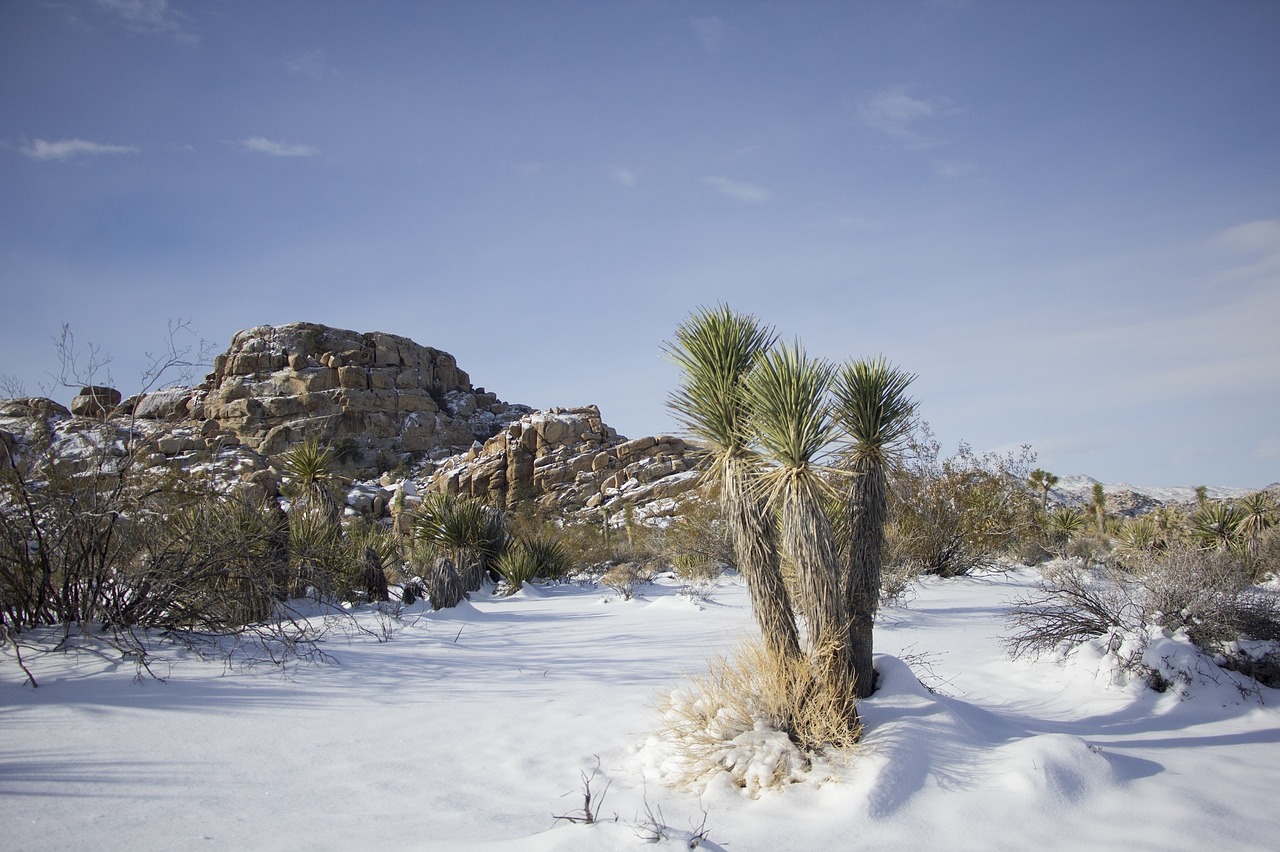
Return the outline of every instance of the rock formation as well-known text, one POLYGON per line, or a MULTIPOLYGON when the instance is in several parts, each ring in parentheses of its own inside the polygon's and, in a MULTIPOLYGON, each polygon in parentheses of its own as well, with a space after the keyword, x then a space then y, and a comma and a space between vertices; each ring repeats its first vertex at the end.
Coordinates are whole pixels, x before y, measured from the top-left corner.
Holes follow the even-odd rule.
POLYGON ((635 507, 671 499, 694 486, 697 454, 678 438, 663 436, 626 439, 604 423, 595 406, 534 412, 527 406, 508 404, 471 382, 452 355, 397 335, 348 331, 309 323, 256 327, 238 332, 201 385, 169 388, 121 400, 118 390, 98 387, 83 388, 69 408, 41 398, 0 401, 0 440, 8 447, 36 447, 46 440, 60 464, 72 470, 94 464, 105 454, 157 472, 172 471, 205 478, 220 490, 262 499, 277 496, 281 477, 271 461, 279 454, 312 437, 337 449, 355 486, 346 501, 353 512, 374 517, 386 516, 397 488, 413 495, 415 486, 381 474, 394 468, 412 469, 423 489, 478 496, 507 506, 531 499, 544 508, 572 511, 627 503, 635 507))
POLYGON ((664 435, 627 440, 603 422, 597 407, 591 407, 555 409, 525 415, 482 444, 475 445, 468 453, 445 460, 428 481, 428 490, 479 497, 503 505, 514 505, 523 499, 534 499, 541 508, 569 511, 628 502, 640 504, 678 496, 695 486, 697 477, 693 470, 698 454, 679 438, 664 435))

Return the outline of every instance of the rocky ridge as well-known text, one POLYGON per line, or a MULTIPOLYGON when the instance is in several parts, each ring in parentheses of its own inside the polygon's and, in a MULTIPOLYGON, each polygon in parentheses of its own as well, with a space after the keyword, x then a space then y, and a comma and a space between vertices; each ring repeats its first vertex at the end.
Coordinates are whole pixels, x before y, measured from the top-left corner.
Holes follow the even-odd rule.
POLYGON ((59 466, 72 471, 130 459, 144 469, 207 478, 221 490, 261 499, 278 496, 281 475, 273 462, 282 453, 311 438, 336 448, 354 486, 347 501, 351 512, 383 517, 395 489, 407 490, 391 470, 413 472, 408 491, 426 490, 474 496, 509 506, 528 499, 543 507, 572 512, 625 502, 637 507, 670 500, 695 486, 697 453, 677 437, 659 436, 629 440, 604 423, 596 406, 536 412, 527 406, 507 403, 473 383, 450 354, 397 335, 349 331, 310 323, 254 327, 237 333, 199 386, 173 387, 124 399, 112 388, 85 387, 68 408, 46 398, 0 400, 0 441, 19 450, 49 439, 59 466))

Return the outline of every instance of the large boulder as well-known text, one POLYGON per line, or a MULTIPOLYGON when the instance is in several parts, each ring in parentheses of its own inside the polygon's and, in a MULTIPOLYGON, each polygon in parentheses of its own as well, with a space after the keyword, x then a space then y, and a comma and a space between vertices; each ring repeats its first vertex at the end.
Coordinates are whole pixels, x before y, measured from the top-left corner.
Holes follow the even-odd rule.
POLYGON ((73 415, 101 419, 105 418, 120 405, 122 398, 120 391, 114 388, 101 386, 89 386, 81 388, 77 395, 71 401, 70 410, 73 415))

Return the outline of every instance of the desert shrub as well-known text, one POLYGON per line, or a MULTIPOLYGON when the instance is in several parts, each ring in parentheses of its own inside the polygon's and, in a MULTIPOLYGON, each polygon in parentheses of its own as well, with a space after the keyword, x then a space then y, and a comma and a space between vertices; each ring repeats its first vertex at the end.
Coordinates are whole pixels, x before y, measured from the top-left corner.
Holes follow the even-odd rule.
POLYGON ((719 774, 728 772, 734 784, 752 793, 802 780, 818 754, 853 747, 859 736, 852 682, 836 695, 822 685, 828 678, 816 678, 807 657, 789 658, 770 653, 759 643, 748 643, 734 656, 715 660, 706 674, 691 678, 689 683, 662 697, 659 706, 663 727, 661 736, 673 753, 665 765, 671 783, 700 788, 719 774))
POLYGON ((918 567, 911 560, 887 560, 881 574, 881 602, 885 605, 905 604, 909 599, 909 592, 921 576, 918 567))
POLYGON ((953 577, 992 563, 1003 554, 1015 552, 1022 539, 1036 534, 1034 522, 1037 500, 1027 486, 1028 471, 1035 457, 1027 446, 1019 452, 977 454, 963 442, 954 456, 940 459, 940 446, 924 424, 913 438, 904 464, 892 477, 890 493, 890 519, 885 531, 891 560, 911 563, 922 573, 953 577))
POLYGON ((630 600, 638 594, 639 590, 652 581, 653 575, 649 567, 640 563, 628 562, 613 566, 600 577, 600 584, 611 589, 623 600, 630 600))
POLYGON ((1084 532, 1072 537, 1068 542, 1065 548, 1065 555, 1070 558, 1077 559, 1088 565, 1098 564, 1106 562, 1112 546, 1109 539, 1094 532, 1084 532))
POLYGON ((1240 651, 1240 639, 1280 641, 1280 594, 1251 585, 1249 567, 1233 556, 1183 547, 1147 554, 1129 571, 1071 565, 1047 574, 1037 591, 1014 602, 1008 618, 1015 631, 1003 641, 1012 656, 1017 657, 1076 646, 1106 636, 1108 652, 1124 651, 1120 663, 1127 669, 1150 676, 1152 684, 1160 681, 1155 670, 1142 659, 1153 630, 1182 631, 1200 650, 1247 668, 1250 656, 1240 651))
POLYGON ((734 567, 735 559, 727 525, 723 521, 718 495, 717 493, 683 500, 673 520, 664 531, 661 544, 661 554, 666 561, 674 565, 679 558, 686 557, 717 566, 721 569, 734 567))
POLYGON ((1272 527, 1259 535, 1257 546, 1248 562, 1255 580, 1259 580, 1272 576, 1280 575, 1280 527, 1272 527))
POLYGON ((696 553, 682 553, 672 558, 671 564, 677 578, 681 581, 684 594, 694 600, 709 600, 713 594, 723 569, 717 562, 705 555, 696 553))

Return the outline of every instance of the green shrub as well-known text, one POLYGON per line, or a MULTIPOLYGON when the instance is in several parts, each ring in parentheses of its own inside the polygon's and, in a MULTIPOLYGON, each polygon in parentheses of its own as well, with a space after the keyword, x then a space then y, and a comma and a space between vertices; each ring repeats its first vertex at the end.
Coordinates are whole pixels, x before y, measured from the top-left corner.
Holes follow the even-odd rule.
POLYGON ((508 595, 518 591, 524 584, 538 578, 553 580, 561 579, 568 573, 570 566, 565 550, 555 539, 543 535, 518 540, 494 561, 494 568, 507 583, 508 595))

